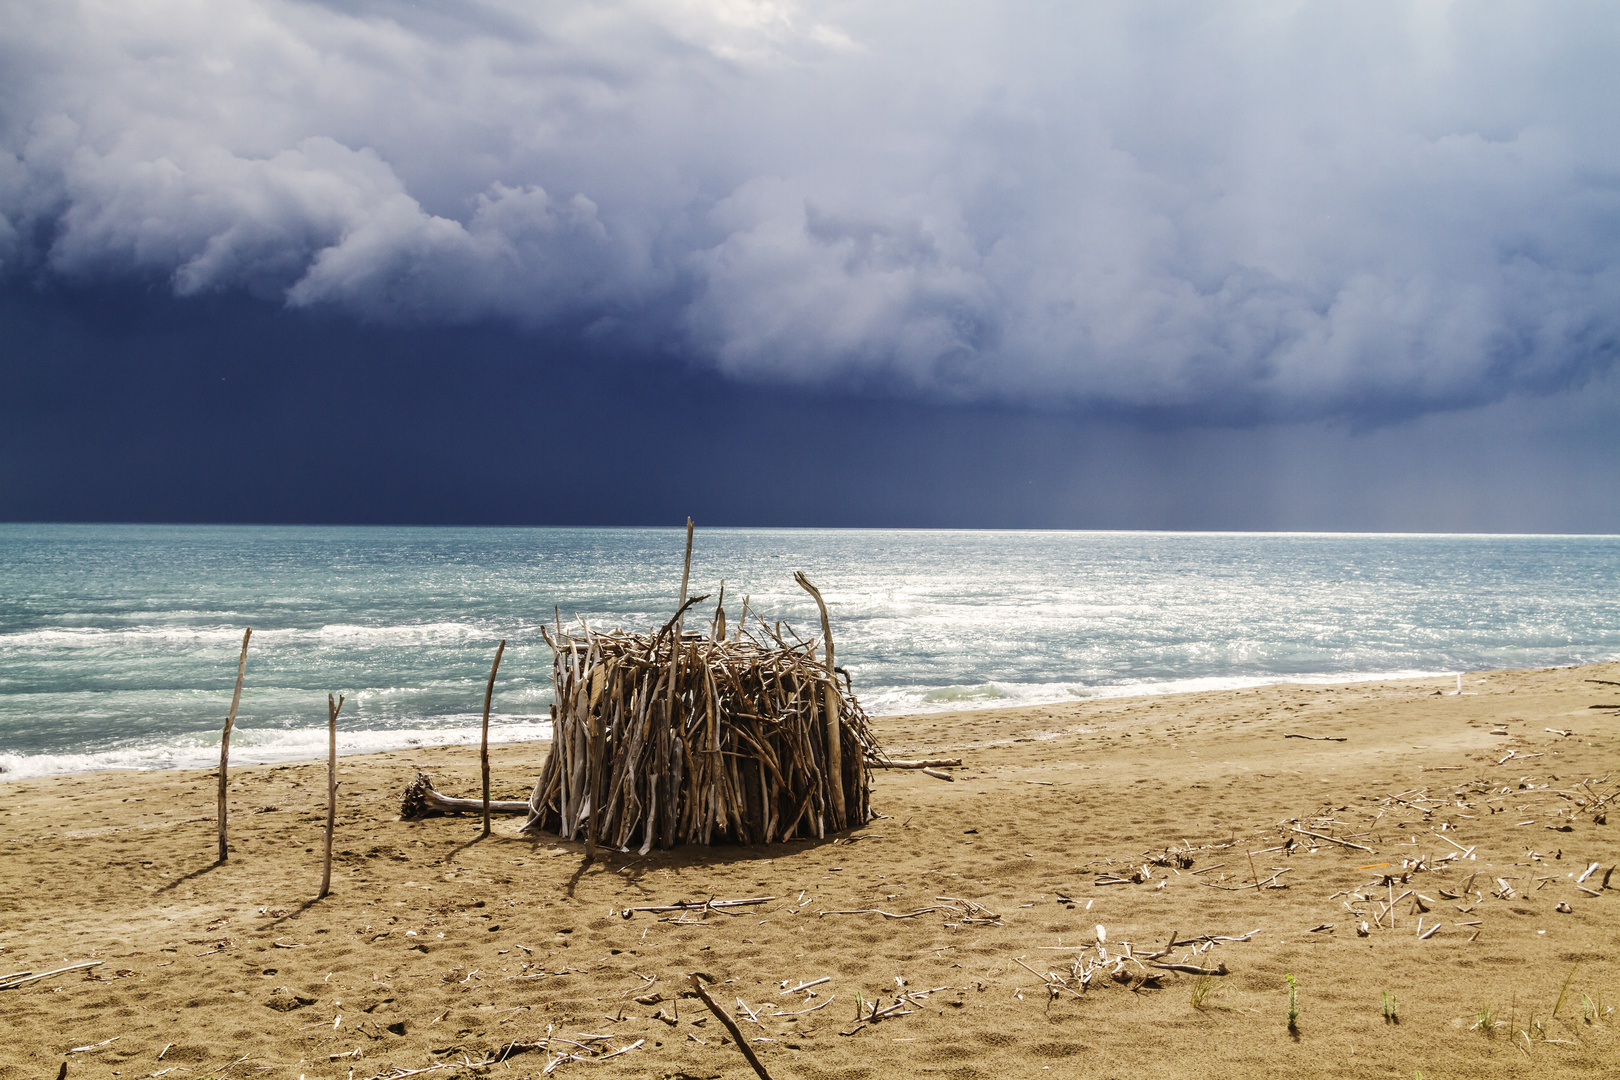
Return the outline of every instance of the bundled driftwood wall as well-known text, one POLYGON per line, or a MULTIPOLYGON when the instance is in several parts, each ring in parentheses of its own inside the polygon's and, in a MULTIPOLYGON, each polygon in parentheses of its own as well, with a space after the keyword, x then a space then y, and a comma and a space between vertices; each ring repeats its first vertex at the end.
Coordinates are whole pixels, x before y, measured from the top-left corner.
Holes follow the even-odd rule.
POLYGON ((723 609, 718 609, 708 634, 681 631, 680 621, 693 599, 657 634, 595 632, 587 626, 546 634, 555 652, 552 749, 531 797, 529 829, 546 829, 567 838, 642 850, 684 843, 767 843, 840 831, 870 820, 868 757, 878 755, 865 717, 846 680, 841 687, 832 662, 830 629, 819 593, 799 575, 822 609, 823 636, 808 642, 761 622, 726 637, 723 609))

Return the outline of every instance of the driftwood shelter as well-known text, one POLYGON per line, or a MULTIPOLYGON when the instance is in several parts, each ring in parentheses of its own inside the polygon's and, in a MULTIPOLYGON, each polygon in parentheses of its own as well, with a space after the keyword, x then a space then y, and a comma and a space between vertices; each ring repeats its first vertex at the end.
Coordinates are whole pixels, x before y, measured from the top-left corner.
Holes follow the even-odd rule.
POLYGON ((675 617, 656 633, 599 632, 585 625, 546 632, 555 653, 552 749, 531 797, 528 829, 543 829, 571 839, 645 851, 687 843, 768 843, 838 832, 871 819, 869 770, 879 752, 847 678, 835 666, 827 608, 815 587, 800 573, 795 580, 817 600, 823 633, 809 641, 758 619, 746 629, 747 610, 729 637, 721 604, 706 632, 683 630, 683 617, 704 596, 683 602, 675 617))

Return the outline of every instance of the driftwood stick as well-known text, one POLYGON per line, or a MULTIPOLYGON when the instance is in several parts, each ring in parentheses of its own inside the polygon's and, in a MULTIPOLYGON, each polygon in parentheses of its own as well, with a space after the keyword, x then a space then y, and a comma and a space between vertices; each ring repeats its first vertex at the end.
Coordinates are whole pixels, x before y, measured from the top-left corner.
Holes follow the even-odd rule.
POLYGON ((1191 964, 1169 963, 1147 960, 1147 966, 1159 969, 1195 975, 1226 976, 1230 972, 1224 962, 1213 968, 1206 968, 1191 964))
POLYGON ((1330 836, 1295 827, 1291 831, 1336 844, 1374 854, 1374 849, 1330 836))
POLYGON ((251 632, 251 627, 245 628, 232 702, 222 730, 220 766, 218 776, 218 862, 223 863, 228 860, 227 827, 227 774, 230 737, 239 705, 245 671, 245 664, 251 632))
POLYGON ((684 611, 687 601, 694 528, 694 524, 692 518, 688 516, 686 524, 686 536, 685 553, 679 600, 679 609, 676 619, 676 641, 679 642, 684 628, 684 611))
POLYGON ((1347 737, 1315 736, 1288 733, 1283 736, 1285 738, 1293 738, 1317 741, 1348 741, 1347 737))
MULTIPOLYGON (((402 795, 401 817, 406 820, 412 820, 438 813, 479 813, 485 805, 483 799, 459 798, 444 795, 434 789, 426 774, 419 774, 402 795)), ((528 814, 531 808, 528 801, 510 800, 491 800, 488 804, 491 813, 508 814, 528 814)))
POLYGON ((628 911, 641 912, 699 911, 761 904, 777 899, 774 895, 730 900, 712 900, 697 902, 679 902, 669 905, 638 906, 624 909, 628 911))
POLYGON ((487 837, 491 834, 490 815, 490 773, 488 749, 489 716, 495 680, 506 642, 503 638, 499 644, 487 683, 482 718, 481 751, 480 755, 482 779, 483 822, 482 837, 487 837))
POLYGON ((336 774, 336 742, 337 718, 345 698, 340 694, 335 702, 330 692, 328 696, 329 732, 328 810, 324 842, 323 875, 318 899, 323 899, 329 894, 330 886, 333 837, 334 833, 337 785, 336 774))
POLYGON ((703 985, 702 977, 695 973, 690 976, 691 984, 697 994, 706 1006, 722 1023, 731 1034, 738 1047, 761 1080, 771 1080, 769 1074, 752 1049, 748 1041, 730 1015, 714 1001, 703 985))
POLYGON ((25 974, 25 977, 15 979, 6 983, 0 983, 0 990, 11 989, 56 975, 72 971, 101 965, 103 961, 92 961, 73 965, 36 974, 25 974))
POLYGON ((921 769, 951 767, 960 767, 963 759, 957 758, 940 758, 907 760, 874 757, 868 759, 868 765, 875 768, 896 769, 921 769))
POLYGON ((828 680, 825 692, 825 724, 826 732, 828 785, 832 806, 833 828, 840 831, 847 825, 842 763, 841 731, 833 639, 831 634, 829 614, 822 595, 803 572, 796 572, 795 581, 814 598, 819 611, 823 630, 825 661, 828 680))
POLYGON ((913 918, 933 911, 952 911, 956 909, 940 906, 923 907, 907 913, 892 913, 878 909, 822 910, 817 912, 818 917, 830 915, 846 915, 877 914, 889 919, 904 919, 913 918))

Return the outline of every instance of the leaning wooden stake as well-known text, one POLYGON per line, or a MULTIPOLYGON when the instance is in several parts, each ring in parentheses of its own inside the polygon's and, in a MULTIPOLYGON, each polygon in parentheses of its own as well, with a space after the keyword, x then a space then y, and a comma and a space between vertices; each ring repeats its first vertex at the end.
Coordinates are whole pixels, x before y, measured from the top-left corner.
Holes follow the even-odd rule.
POLYGON ((251 632, 251 627, 245 628, 232 702, 222 730, 220 766, 218 776, 218 861, 222 863, 228 860, 227 827, 227 774, 230 737, 239 705, 245 671, 245 664, 251 632))
POLYGON ((332 849, 335 824, 336 794, 337 789, 336 772, 336 740, 337 718, 345 699, 340 693, 335 702, 329 692, 328 698, 329 726, 328 811, 324 842, 323 877, 318 899, 323 899, 329 894, 330 886, 332 849))
POLYGON ((843 780, 840 714, 833 643, 827 607, 819 591, 802 572, 796 572, 795 581, 813 597, 818 607, 822 624, 827 680, 825 687, 824 715, 827 752, 827 768, 829 773, 833 831, 843 831, 847 822, 843 780))
POLYGON ((686 523, 686 538, 685 555, 678 608, 681 613, 678 617, 675 629, 677 643, 681 640, 681 636, 684 626, 684 608, 688 595, 689 575, 693 542, 694 522, 689 516, 686 523))
POLYGON ((483 811, 483 820, 482 837, 488 837, 491 833, 490 810, 490 774, 488 748, 489 717, 494 683, 506 642, 503 638, 499 644, 487 683, 482 720, 481 759, 483 811))
POLYGON ((709 1010, 722 1022, 751 1066, 762 1080, 772 1080, 765 1068, 753 1051, 747 1039, 731 1016, 714 1001, 704 986, 700 975, 695 973, 690 976, 692 987, 709 1010))

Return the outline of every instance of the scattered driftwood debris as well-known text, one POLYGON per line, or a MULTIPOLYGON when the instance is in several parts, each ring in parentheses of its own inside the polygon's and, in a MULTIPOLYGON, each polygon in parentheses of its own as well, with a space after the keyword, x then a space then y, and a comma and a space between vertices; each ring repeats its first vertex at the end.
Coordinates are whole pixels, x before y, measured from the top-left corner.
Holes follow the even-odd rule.
MULTIPOLYGON (((407 821, 446 814, 471 813, 483 813, 485 804, 482 798, 458 798, 447 796, 435 790, 429 775, 420 772, 401 795, 401 817, 407 821)), ((530 814, 530 803, 525 800, 493 800, 488 804, 490 813, 503 814, 530 814)))
POLYGON ((902 913, 892 913, 875 908, 840 910, 820 910, 817 917, 874 914, 893 920, 914 918, 931 912, 942 912, 946 914, 947 926, 964 925, 1002 925, 1001 916, 980 903, 962 898, 939 896, 937 904, 918 908, 902 913))
MULTIPOLYGON (((373 1075, 367 1080, 401 1080, 405 1077, 429 1074, 445 1069, 478 1071, 505 1062, 514 1055, 543 1050, 548 1060, 541 1074, 548 1075, 567 1062, 599 1062, 636 1050, 645 1044, 645 1038, 618 1048, 611 1046, 610 1036, 582 1033, 571 1039, 552 1034, 549 1026, 547 1036, 533 1041, 513 1041, 503 1046, 498 1053, 490 1052, 477 1061, 464 1053, 458 1058, 415 1069, 407 1069, 395 1066, 373 1075)), ((362 1056, 358 1050, 345 1054, 331 1054, 329 1060, 362 1056)))
POLYGON ((1095 944, 1075 947, 1072 959, 1062 970, 1039 971, 1015 957, 1014 962, 1041 980, 1051 1000, 1055 1000, 1065 995, 1076 998, 1082 997, 1098 973, 1105 974, 1110 980, 1135 990, 1158 988, 1166 973, 1172 972, 1203 977, 1220 977, 1230 973, 1224 962, 1209 966, 1200 959, 1217 944, 1247 942, 1261 931, 1257 929, 1238 936, 1202 935, 1181 940, 1174 932, 1163 947, 1151 952, 1138 952, 1130 941, 1109 946, 1105 927, 1098 925, 1095 944), (1187 950, 1177 959, 1171 959, 1176 949, 1187 950))
POLYGON ((1555 793, 1573 804, 1573 812, 1592 817, 1595 824, 1606 824, 1607 811, 1620 805, 1620 781, 1615 781, 1609 774, 1599 778, 1580 781, 1569 790, 1559 789, 1555 793))
POLYGON ((856 1022, 850 1030, 838 1032, 843 1036, 853 1036, 869 1025, 907 1015, 927 1007, 927 1002, 921 1000, 931 994, 960 989, 951 985, 924 990, 897 992, 892 1003, 884 1007, 881 995, 869 1000, 857 994, 856 1007, 856 1022))
POLYGON ((804 642, 788 628, 756 620, 757 634, 744 627, 747 609, 728 638, 722 595, 707 633, 682 630, 686 610, 707 596, 686 600, 668 623, 654 633, 600 632, 586 626, 545 632, 555 653, 552 749, 532 794, 529 829, 545 829, 570 840, 582 837, 591 855, 597 842, 624 849, 639 841, 640 852, 687 843, 771 843, 810 835, 818 839, 871 820, 869 759, 881 757, 862 709, 835 667, 829 621, 820 594, 801 573, 797 582, 814 597, 822 613, 822 638, 804 642))

